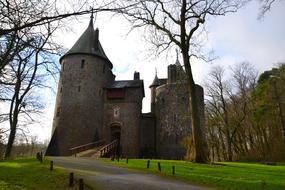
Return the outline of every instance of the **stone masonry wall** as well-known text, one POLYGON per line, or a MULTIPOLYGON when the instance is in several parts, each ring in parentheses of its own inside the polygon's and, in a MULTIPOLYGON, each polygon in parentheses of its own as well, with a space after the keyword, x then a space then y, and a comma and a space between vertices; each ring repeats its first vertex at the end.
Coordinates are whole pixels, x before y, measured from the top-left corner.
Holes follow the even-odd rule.
POLYGON ((151 158, 156 156, 156 143, 155 141, 156 137, 155 118, 154 114, 152 113, 143 113, 142 116, 140 128, 140 141, 141 157, 146 158, 151 158))
POLYGON ((140 140, 139 131, 141 116, 141 110, 142 106, 141 104, 143 96, 142 95, 142 88, 126 88, 125 99, 116 99, 110 100, 105 97, 104 112, 104 122, 103 137, 107 142, 111 142, 111 135, 112 127, 116 126, 120 128, 121 135, 120 139, 121 153, 123 156, 134 157, 138 157, 140 152, 140 146, 139 144, 140 140))
POLYGON ((110 68, 107 65, 105 60, 89 55, 68 55, 61 61, 61 72, 57 95, 53 125, 53 132, 56 127, 57 129, 57 141, 58 151, 60 155, 70 155, 69 149, 73 147, 92 142, 100 139, 102 134, 103 114, 102 116, 103 104, 103 87, 111 83, 113 79, 113 75, 110 68))
MULTIPOLYGON (((160 86, 156 89, 156 100, 155 104, 156 126, 156 134, 157 155, 162 158, 179 159, 183 158, 186 154, 186 150, 183 145, 183 139, 188 136, 191 136, 191 114, 189 106, 189 95, 187 86, 185 83, 181 83, 177 83, 167 84, 160 86)), ((204 107, 203 88, 197 84, 196 86, 197 95, 199 103, 199 110, 201 118, 202 130, 204 130, 204 107)))

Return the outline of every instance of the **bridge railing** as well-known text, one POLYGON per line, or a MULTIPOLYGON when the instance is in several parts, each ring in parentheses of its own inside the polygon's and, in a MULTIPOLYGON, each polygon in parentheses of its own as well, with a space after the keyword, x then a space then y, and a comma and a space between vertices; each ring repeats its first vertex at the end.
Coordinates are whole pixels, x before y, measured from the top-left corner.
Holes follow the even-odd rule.
POLYGON ((102 146, 105 142, 105 140, 101 140, 97 141, 86 144, 74 147, 68 150, 70 151, 72 155, 76 156, 77 153, 90 149, 96 147, 102 146))
POLYGON ((114 151, 114 153, 117 149, 119 141, 117 140, 115 140, 110 143, 106 145, 99 150, 100 152, 100 157, 103 157, 110 153, 112 151, 114 151))

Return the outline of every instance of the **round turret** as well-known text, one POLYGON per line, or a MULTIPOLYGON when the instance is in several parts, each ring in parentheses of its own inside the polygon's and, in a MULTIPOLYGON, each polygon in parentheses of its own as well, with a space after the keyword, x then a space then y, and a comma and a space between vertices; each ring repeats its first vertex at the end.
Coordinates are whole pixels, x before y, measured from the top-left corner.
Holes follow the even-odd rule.
POLYGON ((68 149, 81 145, 101 140, 103 117, 102 113, 103 107, 103 88, 113 82, 115 78, 111 70, 112 68, 112 64, 107 57, 99 41, 99 29, 94 30, 92 16, 88 27, 75 44, 60 60, 61 66, 61 72, 58 87, 53 126, 53 136, 47 151, 47 155, 68 155, 71 153, 68 149))
POLYGON ((159 85, 159 80, 157 76, 157 70, 155 76, 155 77, 152 83, 149 87, 151 90, 151 112, 154 113, 155 111, 155 103, 156 93, 156 89, 160 84, 159 85))

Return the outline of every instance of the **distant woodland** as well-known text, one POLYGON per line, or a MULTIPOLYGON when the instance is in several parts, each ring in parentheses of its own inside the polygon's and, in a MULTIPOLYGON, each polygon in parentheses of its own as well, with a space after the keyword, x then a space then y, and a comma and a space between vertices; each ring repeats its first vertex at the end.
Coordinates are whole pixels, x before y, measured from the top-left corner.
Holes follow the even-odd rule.
POLYGON ((209 77, 205 82, 205 106, 207 137, 210 159, 214 161, 285 161, 285 117, 284 113, 285 109, 285 64, 281 64, 276 68, 263 72, 259 77, 252 66, 248 63, 241 63, 231 68, 226 72, 225 67, 216 67, 210 72, 209 77))

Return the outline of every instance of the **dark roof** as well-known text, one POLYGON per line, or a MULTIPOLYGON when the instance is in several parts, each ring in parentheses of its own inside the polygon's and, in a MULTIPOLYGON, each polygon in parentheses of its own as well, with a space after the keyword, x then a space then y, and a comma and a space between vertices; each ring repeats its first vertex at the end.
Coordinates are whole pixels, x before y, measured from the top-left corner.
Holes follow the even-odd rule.
POLYGON ((154 86, 159 86, 160 84, 159 85, 159 80, 156 74, 155 77, 151 85, 149 86, 150 88, 154 86))
POLYGON ((139 87, 143 86, 143 80, 123 80, 119 81, 114 81, 114 83, 110 86, 106 88, 128 88, 139 87))
POLYGON ((84 54, 93 55, 104 59, 109 62, 111 68, 113 67, 112 64, 106 55, 99 40, 99 31, 98 29, 94 30, 93 25, 93 18, 91 17, 89 25, 82 35, 80 37, 73 46, 66 54, 61 57, 61 59, 66 56, 68 55, 79 54, 84 54))
POLYGON ((157 75, 156 75, 152 83, 149 87, 150 88, 154 86, 156 86, 156 87, 167 83, 167 79, 158 79, 157 75))
POLYGON ((144 85, 143 80, 122 80, 118 81, 114 81, 111 85, 106 87, 106 89, 110 89, 127 88, 142 88, 143 92, 143 96, 145 95, 144 90, 144 85))
POLYGON ((167 79, 159 79, 159 85, 167 84, 167 79))

